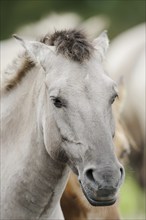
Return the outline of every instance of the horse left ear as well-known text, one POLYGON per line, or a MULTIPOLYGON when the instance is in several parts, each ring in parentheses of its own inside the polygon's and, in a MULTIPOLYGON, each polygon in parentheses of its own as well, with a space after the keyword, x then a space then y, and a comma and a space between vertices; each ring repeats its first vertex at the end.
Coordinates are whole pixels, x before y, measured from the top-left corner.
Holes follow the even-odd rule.
POLYGON ((104 60, 109 46, 109 39, 107 33, 107 31, 103 31, 94 41, 93 39, 93 45, 94 47, 97 51, 98 56, 101 62, 104 60))
POLYGON ((39 63, 45 70, 45 68, 44 64, 45 66, 44 60, 46 56, 45 55, 51 52, 55 53, 54 52, 55 50, 54 46, 48 46, 40 42, 36 41, 32 41, 24 40, 17 35, 13 35, 14 38, 19 41, 26 51, 30 57, 34 62, 39 63))

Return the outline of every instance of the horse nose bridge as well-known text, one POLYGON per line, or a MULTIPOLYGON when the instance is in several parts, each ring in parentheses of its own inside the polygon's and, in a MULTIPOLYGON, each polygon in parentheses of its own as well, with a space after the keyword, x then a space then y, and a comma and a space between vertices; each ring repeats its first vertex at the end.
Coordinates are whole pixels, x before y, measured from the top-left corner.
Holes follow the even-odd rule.
POLYGON ((109 128, 105 121, 101 118, 103 118, 103 116, 100 117, 99 115, 93 118, 90 118, 90 121, 87 122, 86 126, 84 126, 84 130, 86 135, 86 137, 85 137, 88 143, 94 147, 94 145, 97 149, 98 145, 100 148, 100 145, 105 146, 112 142, 112 136, 109 128), (88 132, 87 130, 88 127, 88 132))
POLYGON ((90 145, 88 145, 88 149, 85 151, 84 158, 85 163, 86 161, 87 166, 91 166, 90 165, 96 168, 97 167, 102 166, 104 163, 104 161, 109 164, 113 164, 113 163, 117 164, 118 161, 114 153, 113 144, 113 142, 106 143, 104 144, 103 142, 99 141, 98 143, 94 143, 90 145))
POLYGON ((101 169, 95 170, 93 171, 93 175, 94 179, 98 182, 100 180, 107 182, 111 182, 113 179, 118 179, 119 181, 120 175, 120 170, 118 168, 112 167, 104 167, 101 169))

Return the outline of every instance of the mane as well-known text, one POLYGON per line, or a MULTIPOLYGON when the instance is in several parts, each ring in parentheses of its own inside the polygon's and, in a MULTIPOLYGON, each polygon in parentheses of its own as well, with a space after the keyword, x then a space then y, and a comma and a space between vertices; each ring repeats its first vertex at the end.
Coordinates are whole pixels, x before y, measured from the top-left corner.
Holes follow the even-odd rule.
POLYGON ((2 86, 1 91, 9 91, 11 90, 18 85, 28 72, 29 71, 35 66, 35 62, 34 62, 28 57, 26 53, 24 53, 20 55, 11 63, 13 64, 8 65, 7 69, 6 70, 2 76, 3 78, 2 82, 2 86))
POLYGON ((65 57, 70 59, 81 63, 85 60, 88 60, 90 57, 92 53, 93 48, 91 44, 88 41, 86 37, 81 31, 73 30, 65 30, 63 31, 56 31, 54 34, 50 35, 48 34, 43 38, 39 41, 41 42, 48 45, 52 46, 56 46, 57 53, 60 54, 64 55, 65 57))

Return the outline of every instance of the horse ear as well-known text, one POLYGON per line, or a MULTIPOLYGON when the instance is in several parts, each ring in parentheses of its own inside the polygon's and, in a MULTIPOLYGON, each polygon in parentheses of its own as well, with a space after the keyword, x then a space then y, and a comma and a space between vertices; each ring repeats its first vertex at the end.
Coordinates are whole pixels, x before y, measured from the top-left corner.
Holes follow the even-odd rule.
POLYGON ((40 64, 41 64, 41 65, 45 70, 44 61, 47 53, 48 54, 50 52, 55 52, 55 50, 54 46, 48 46, 40 42, 34 41, 23 40, 22 38, 17 35, 13 35, 14 38, 20 42, 20 43, 27 52, 31 59, 36 62, 40 64))
POLYGON ((101 62, 102 61, 105 59, 105 56, 107 52, 109 45, 109 41, 107 33, 107 31, 103 31, 93 42, 93 45, 97 52, 98 56, 101 62))

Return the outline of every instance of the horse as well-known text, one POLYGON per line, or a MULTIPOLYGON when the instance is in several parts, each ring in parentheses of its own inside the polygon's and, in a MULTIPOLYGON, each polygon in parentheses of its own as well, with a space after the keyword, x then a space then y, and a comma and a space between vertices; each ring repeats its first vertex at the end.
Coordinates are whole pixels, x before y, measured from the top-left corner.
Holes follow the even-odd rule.
POLYGON ((112 78, 117 82, 122 76, 123 80, 124 88, 123 105, 121 111, 121 119, 131 146, 131 153, 129 156, 130 162, 135 171, 135 175, 141 187, 144 188, 146 187, 146 183, 145 166, 146 161, 145 146, 146 141, 145 130, 145 126, 146 122, 145 117, 145 27, 146 29, 145 23, 143 23, 126 31, 115 38, 111 44, 110 49, 107 55, 108 62, 107 68, 112 78), (119 54, 119 56, 116 55, 119 54))
POLYGON ((8 67, 2 77, 1 100, 1 141, 2 145, 1 150, 1 215, 2 219, 64 219, 60 204, 60 199, 63 192, 69 175, 70 169, 77 175, 79 183, 86 198, 91 205, 96 206, 109 206, 116 202, 118 192, 125 175, 124 168, 118 160, 115 154, 113 140, 115 132, 114 120, 112 113, 112 105, 118 94, 116 83, 106 74, 103 65, 108 47, 108 37, 106 32, 101 33, 94 41, 90 42, 85 35, 85 34, 78 30, 65 30, 61 31, 57 31, 51 35, 43 37, 40 42, 24 40, 18 36, 14 34, 15 39, 21 44, 24 49, 24 53, 19 56, 12 65, 8 67))

